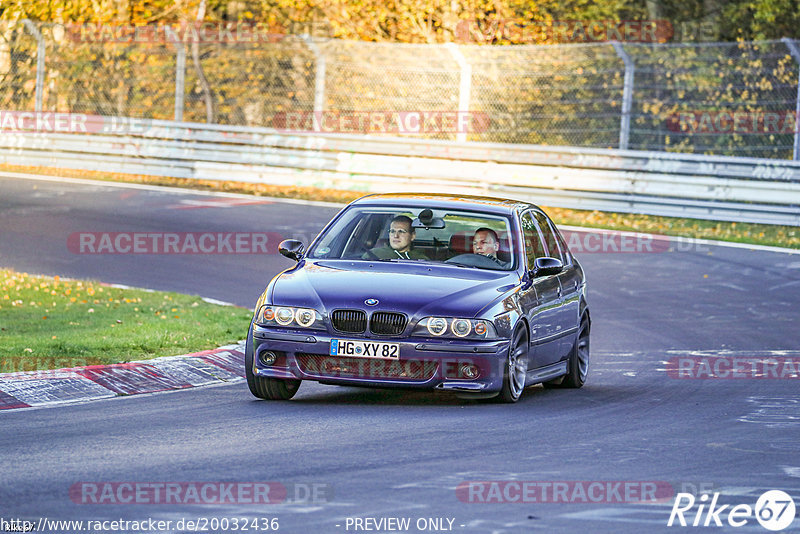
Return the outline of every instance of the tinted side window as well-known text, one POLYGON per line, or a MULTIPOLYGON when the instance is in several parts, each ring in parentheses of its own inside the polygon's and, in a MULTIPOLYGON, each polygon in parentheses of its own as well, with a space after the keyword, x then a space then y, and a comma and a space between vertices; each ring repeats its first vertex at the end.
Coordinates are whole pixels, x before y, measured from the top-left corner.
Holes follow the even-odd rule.
POLYGON ((562 254, 555 235, 544 215, 538 212, 534 212, 534 215, 539 226, 539 229, 542 234, 549 256, 561 260, 563 263, 565 260, 562 254))
POLYGON ((553 228, 559 243, 562 253, 564 265, 571 264, 573 258, 569 249, 565 241, 563 236, 560 231, 554 228, 554 225, 551 224, 552 229, 553 228))
POLYGON ((533 219, 529 211, 521 216, 521 221, 527 259, 529 268, 533 267, 536 258, 548 256, 546 250, 543 246, 539 232, 533 219))

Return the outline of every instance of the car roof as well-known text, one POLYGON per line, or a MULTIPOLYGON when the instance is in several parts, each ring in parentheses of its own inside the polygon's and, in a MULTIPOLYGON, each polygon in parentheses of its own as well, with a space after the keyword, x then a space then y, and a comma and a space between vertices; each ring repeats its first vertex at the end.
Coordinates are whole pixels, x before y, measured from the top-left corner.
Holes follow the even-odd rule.
POLYGON ((354 205, 391 206, 402 205, 422 208, 443 209, 451 208, 456 209, 478 210, 483 212, 509 215, 515 211, 520 211, 530 208, 540 209, 532 204, 516 200, 489 197, 464 195, 426 193, 385 193, 368 195, 353 202, 354 205))

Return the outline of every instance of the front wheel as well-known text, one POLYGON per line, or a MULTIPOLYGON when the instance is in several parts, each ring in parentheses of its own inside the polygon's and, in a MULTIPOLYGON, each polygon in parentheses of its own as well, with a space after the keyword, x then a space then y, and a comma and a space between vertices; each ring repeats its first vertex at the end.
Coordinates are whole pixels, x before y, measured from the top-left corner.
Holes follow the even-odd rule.
POLYGON ((256 376, 253 370, 254 358, 254 349, 252 339, 252 326, 251 324, 245 346, 245 367, 247 383, 251 393, 258 398, 268 400, 289 400, 294 396, 299 388, 300 380, 270 378, 256 376))
POLYGON ((503 383, 499 398, 503 402, 510 403, 514 403, 518 401, 525 387, 528 362, 528 337, 525 328, 521 326, 515 331, 507 360, 504 366, 504 376, 503 383))

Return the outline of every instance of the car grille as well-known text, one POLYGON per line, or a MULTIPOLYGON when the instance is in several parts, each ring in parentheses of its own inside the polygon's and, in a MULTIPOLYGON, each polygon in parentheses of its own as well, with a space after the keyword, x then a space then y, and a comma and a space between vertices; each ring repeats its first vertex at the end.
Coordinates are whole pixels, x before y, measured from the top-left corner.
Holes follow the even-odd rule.
POLYGON ((367 323, 366 312, 359 310, 336 310, 331 315, 331 321, 334 328, 338 331, 348 333, 361 333, 365 332, 367 323))
POLYGON ((296 353, 296 360, 301 371, 314 376, 335 378, 337 377, 350 378, 406 380, 425 381, 433 377, 438 368, 438 362, 434 360, 389 360, 369 358, 358 358, 331 356, 318 354, 296 353))
POLYGON ((407 320, 405 315, 399 313, 387 312, 376 312, 371 316, 370 323, 370 330, 373 334, 384 335, 399 335, 404 331, 407 320))

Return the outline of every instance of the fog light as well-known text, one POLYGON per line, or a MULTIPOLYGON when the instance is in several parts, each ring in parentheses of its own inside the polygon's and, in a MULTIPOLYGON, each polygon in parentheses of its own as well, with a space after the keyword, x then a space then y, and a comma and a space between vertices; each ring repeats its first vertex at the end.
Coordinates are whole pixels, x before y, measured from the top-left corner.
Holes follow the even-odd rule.
POLYGON ((266 366, 270 366, 274 364, 277 359, 277 355, 271 351, 264 351, 259 354, 259 360, 262 365, 266 366))
POLYGON ((462 376, 469 379, 474 379, 478 377, 480 373, 478 367, 472 364, 462 364, 460 371, 462 376))

